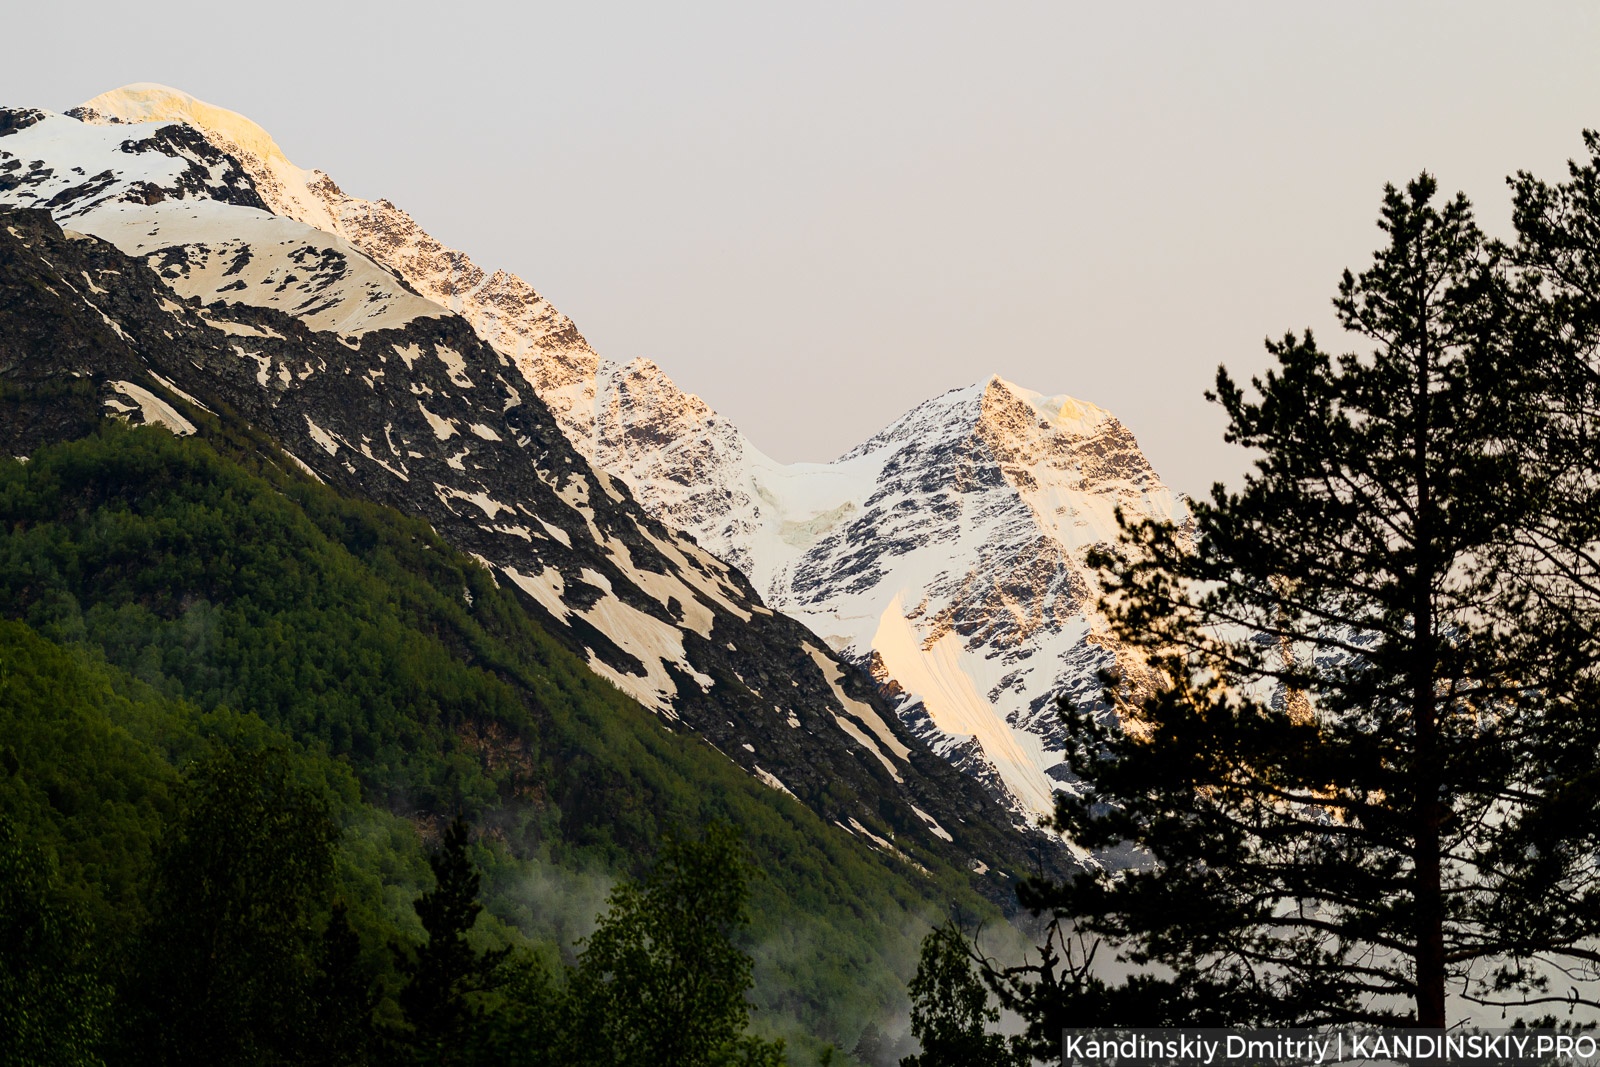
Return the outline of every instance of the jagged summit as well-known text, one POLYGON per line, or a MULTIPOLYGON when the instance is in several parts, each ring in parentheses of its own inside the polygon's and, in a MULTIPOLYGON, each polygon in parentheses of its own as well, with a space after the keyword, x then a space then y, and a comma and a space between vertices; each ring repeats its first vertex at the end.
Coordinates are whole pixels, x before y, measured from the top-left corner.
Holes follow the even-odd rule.
POLYGON ((1003 413, 1019 404, 1025 405, 1038 420, 1053 431, 1085 436, 1096 432, 1107 423, 1115 421, 1115 416, 1096 405, 1065 394, 1047 396, 1011 382, 998 375, 993 375, 984 385, 985 404, 983 409, 984 417, 997 421, 1003 413))
POLYGON ((1051 811, 1053 791, 1065 783, 1060 765, 1063 740, 1054 702, 1063 695, 1083 704, 1099 701, 1098 671, 1117 655, 1096 616, 1096 579, 1083 560, 1088 547, 1116 539, 1118 507, 1130 515, 1173 516, 1179 508, 1122 423, 1101 409, 1066 396, 1046 397, 998 377, 927 400, 819 474, 796 468, 753 470, 752 555, 778 560, 758 584, 771 604, 798 617, 849 658, 867 664, 923 738, 966 770, 1001 787, 1024 817, 1032 819, 1051 811), (823 499, 782 488, 799 482, 833 490, 823 499))

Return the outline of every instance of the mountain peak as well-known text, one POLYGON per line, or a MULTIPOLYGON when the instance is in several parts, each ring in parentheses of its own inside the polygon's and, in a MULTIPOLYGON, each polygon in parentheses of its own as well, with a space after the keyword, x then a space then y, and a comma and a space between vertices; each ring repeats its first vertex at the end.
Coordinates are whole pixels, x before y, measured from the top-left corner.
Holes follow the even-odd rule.
POLYGON ((89 122, 111 118, 124 122, 181 121, 201 129, 217 133, 265 160, 289 164, 281 149, 264 129, 243 115, 202 101, 178 89, 152 82, 135 82, 103 93, 80 105, 89 122))
POLYGON ((180 122, 196 128, 221 149, 238 159, 255 181, 258 191, 272 211, 325 231, 347 237, 328 202, 341 194, 324 173, 295 166, 264 128, 239 113, 203 101, 181 90, 156 83, 140 82, 126 85, 94 97, 72 113, 87 122, 180 122))
POLYGON ((1037 418, 1041 428, 1071 435, 1090 436, 1107 423, 1115 421, 1115 417, 1104 409, 1066 394, 1046 396, 994 375, 989 379, 984 388, 982 409, 985 416, 1007 410, 1020 413, 1025 409, 1037 418))

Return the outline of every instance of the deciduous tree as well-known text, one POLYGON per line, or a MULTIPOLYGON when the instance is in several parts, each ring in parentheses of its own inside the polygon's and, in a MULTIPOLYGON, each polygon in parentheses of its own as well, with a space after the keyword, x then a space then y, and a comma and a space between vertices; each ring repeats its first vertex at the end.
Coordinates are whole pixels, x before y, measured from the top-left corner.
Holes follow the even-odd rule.
POLYGON ((933 929, 922 942, 918 968, 908 988, 911 999, 911 1030, 921 1047, 921 1052, 901 1059, 901 1067, 1019 1067, 1028 1061, 1006 1037, 989 1029, 999 1021, 999 1012, 990 1002, 990 996, 973 963, 966 938, 952 921, 933 929))
POLYGON ((74 1067, 100 1064, 109 993, 91 959, 89 931, 81 916, 58 895, 53 859, 41 848, 21 841, 10 819, 0 815, 0 1044, 5 1062, 35 1067, 74 1067))
POLYGON ((623 882, 612 891, 607 912, 585 944, 569 989, 576 1018, 571 1028, 575 1062, 626 1065, 674 1064, 683 1067, 709 1067, 714 1064, 776 1065, 783 1063, 782 1046, 745 1035, 752 962, 733 939, 749 923, 746 904, 753 867, 732 829, 715 823, 700 841, 670 837, 644 882, 623 882))

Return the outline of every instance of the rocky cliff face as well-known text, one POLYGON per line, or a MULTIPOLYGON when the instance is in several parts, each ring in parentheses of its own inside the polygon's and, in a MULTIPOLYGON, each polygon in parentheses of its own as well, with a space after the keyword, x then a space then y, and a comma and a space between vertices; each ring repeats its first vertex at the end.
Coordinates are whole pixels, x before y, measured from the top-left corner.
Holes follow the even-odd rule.
MULTIPOLYGON (((918 734, 970 772, 1000 784, 1022 818, 1050 811, 1052 792, 1063 779, 1057 698, 1093 705, 1101 699, 1097 673, 1116 656, 1096 621, 1097 583, 1083 561, 1088 547, 1116 539, 1116 509, 1132 515, 1171 515, 1174 503, 1125 428, 1105 411, 1064 397, 1046 398, 997 378, 926 402, 828 468, 837 494, 784 514, 780 492, 765 493, 781 506, 776 518, 765 515, 766 556, 783 560, 771 570, 769 602, 799 618, 853 660, 866 662, 918 734), (805 514, 814 507, 816 516, 838 516, 820 529, 805 514), (772 546, 774 526, 783 547, 772 546)), ((752 480, 760 497, 765 478, 757 471, 752 480)))
POLYGON ((464 255, 440 245, 392 203, 347 197, 327 175, 293 166, 262 129, 247 120, 159 86, 130 86, 88 102, 82 114, 93 120, 175 119, 190 123, 246 173, 272 213, 319 229, 368 255, 425 298, 459 313, 533 387, 573 445, 592 465, 624 482, 649 516, 682 531, 747 577, 768 604, 804 622, 831 649, 871 671, 909 729, 1002 799, 1022 823, 1038 820, 1062 780, 1056 698, 1098 701, 1097 671, 1115 655, 1094 620, 1096 587, 1082 560, 1089 545, 1116 538, 1115 507, 1135 516, 1172 516, 1176 505, 1124 427, 1110 413, 1064 396, 1044 397, 998 378, 930 400, 833 464, 780 464, 765 456, 733 425, 646 360, 622 364, 598 357, 569 320, 518 277, 479 269, 464 255))
POLYGON ((275 213, 243 163, 188 127, 161 122, 97 125, 41 112, 0 112, 0 213, 0 227, 0 377, 6 385, 0 446, 17 455, 110 414, 193 433, 211 415, 251 426, 283 451, 279 458, 344 489, 426 518, 447 540, 472 553, 604 677, 661 715, 668 728, 693 730, 769 786, 792 794, 830 821, 907 862, 927 848, 967 866, 1018 873, 1041 861, 1057 871, 1066 860, 1042 839, 1018 839, 993 801, 911 735, 865 679, 799 624, 766 608, 740 573, 644 513, 623 483, 590 465, 572 446, 512 358, 486 345, 470 324, 336 234, 275 213))

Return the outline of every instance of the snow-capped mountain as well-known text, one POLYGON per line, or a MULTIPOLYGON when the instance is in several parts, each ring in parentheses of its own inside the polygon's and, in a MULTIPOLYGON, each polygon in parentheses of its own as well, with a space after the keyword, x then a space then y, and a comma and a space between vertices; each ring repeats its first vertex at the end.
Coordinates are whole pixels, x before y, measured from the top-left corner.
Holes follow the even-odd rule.
POLYGON ((761 584, 771 604, 797 617, 849 658, 867 661, 874 676, 899 698, 901 716, 937 749, 979 774, 987 764, 1028 816, 1050 812, 1063 746, 1056 701, 1100 702, 1098 671, 1115 657, 1095 623, 1096 578, 1083 562, 1087 548, 1117 539, 1116 509, 1133 516, 1172 517, 1174 502, 1122 423, 1103 410, 1065 396, 1044 397, 997 378, 927 401, 818 474, 808 469, 751 467, 743 474, 758 501, 747 524, 750 557, 763 559, 761 584))
MULTIPOLYGON (((263 133, 248 168, 239 143, 164 119, 128 123, 85 109, 83 119, 29 110, 0 110, 0 263, 9 279, 0 298, 0 374, 21 397, 34 387, 40 401, 6 408, 0 445, 15 454, 85 426, 84 396, 98 397, 99 411, 194 433, 203 413, 247 424, 316 478, 426 519, 445 539, 473 554, 605 678, 660 714, 671 729, 690 728, 756 777, 895 858, 928 847, 972 868, 1032 866, 1035 846, 1008 833, 1002 809, 911 734, 867 680, 798 623, 765 607, 741 573, 644 513, 620 481, 592 467, 570 443, 511 357, 485 344, 471 324, 342 235, 276 212, 297 189, 260 160, 278 160, 263 133), (95 392, 51 390, 46 383, 77 378, 94 384, 95 392)), ((512 328, 549 346, 564 328, 552 311, 541 334, 533 301, 521 303, 512 328)))
POLYGON ((364 253, 428 300, 457 312, 532 385, 577 450, 596 468, 620 478, 651 517, 684 532, 747 576, 766 603, 802 621, 835 651, 870 670, 909 727, 963 770, 985 781, 1027 821, 1048 812, 1061 775, 1056 697, 1098 700, 1097 671, 1116 654, 1092 621, 1096 587, 1082 560, 1089 545, 1115 539, 1114 510, 1169 518, 1177 505, 1122 424, 1106 411, 1065 396, 1045 397, 997 378, 928 401, 834 463, 779 464, 759 451, 734 425, 645 359, 623 364, 599 357, 567 318, 517 276, 484 270, 432 238, 393 203, 348 197, 325 173, 292 165, 264 130, 243 117, 160 86, 133 85, 96 97, 75 113, 92 122, 181 121, 202 132, 213 148, 238 161, 265 205, 279 220, 296 220, 364 253))
POLYGON ((270 213, 342 239, 400 278, 417 294, 466 318, 480 336, 531 378, 557 378, 570 385, 593 379, 600 361, 573 323, 521 279, 504 271, 484 272, 462 253, 446 247, 422 230, 409 215, 386 200, 366 200, 346 195, 326 173, 294 166, 266 131, 244 116, 198 100, 181 91, 149 83, 137 83, 102 94, 70 112, 88 123, 180 122, 200 132, 214 148, 237 161, 270 213))
POLYGON ((953 763, 1001 792, 1022 818, 1034 820, 1052 810, 1052 793, 1065 779, 1057 698, 1099 703, 1099 671, 1116 659, 1116 648, 1095 620, 1098 585, 1083 560, 1091 545, 1116 541, 1118 507, 1131 517, 1173 517, 1182 507, 1156 475, 1127 428, 1105 410, 1064 396, 1046 397, 997 378, 928 400, 834 463, 780 464, 758 450, 730 423, 645 361, 623 366, 603 361, 594 379, 594 406, 567 405, 562 426, 596 465, 621 477, 652 514, 695 535, 700 544, 742 569, 771 606, 801 620, 838 652, 868 668, 907 724, 953 763))

